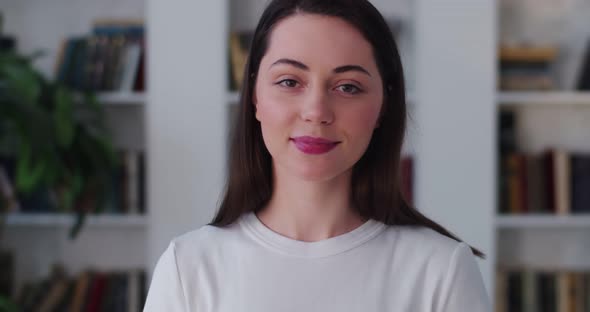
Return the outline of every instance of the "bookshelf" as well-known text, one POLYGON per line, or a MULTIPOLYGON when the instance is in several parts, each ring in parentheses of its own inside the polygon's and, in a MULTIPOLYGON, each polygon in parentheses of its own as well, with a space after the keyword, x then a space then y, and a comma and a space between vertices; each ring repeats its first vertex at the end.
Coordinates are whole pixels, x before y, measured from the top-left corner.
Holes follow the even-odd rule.
MULTIPOLYGON (((551 78, 552 86, 543 90, 526 89, 498 90, 495 97, 497 115, 513 113, 515 125, 513 136, 517 153, 526 156, 528 174, 518 168, 519 181, 526 181, 527 185, 518 187, 520 194, 537 194, 532 198, 554 192, 561 198, 560 203, 543 208, 551 210, 557 207, 574 207, 574 194, 587 191, 579 183, 577 189, 572 185, 581 181, 581 172, 574 181, 570 155, 581 156, 590 153, 590 145, 587 139, 590 132, 590 91, 575 89, 580 75, 579 67, 583 63, 585 44, 590 38, 588 18, 582 17, 581 12, 588 12, 588 3, 573 0, 571 8, 559 2, 534 4, 523 1, 506 1, 498 4, 499 35, 497 48, 503 43, 526 42, 526 47, 536 44, 543 47, 557 50, 557 55, 537 63, 536 70, 527 73, 551 78), (550 148, 566 152, 566 167, 550 169, 547 158, 543 160, 546 167, 539 171, 530 165, 528 157, 546 152, 550 148), (530 184, 532 171, 542 172, 545 180, 549 171, 559 175, 551 192, 548 183, 542 193, 533 192, 530 184), (552 14, 547 14, 550 7, 552 14)), ((529 202, 527 212, 515 213, 513 201, 503 208, 508 212, 498 213, 495 218, 497 253, 496 268, 499 273, 497 282, 500 290, 495 299, 500 311, 529 311, 536 302, 531 302, 528 293, 541 284, 534 282, 518 287, 518 275, 539 278, 538 272, 550 272, 550 277, 560 281, 556 287, 563 294, 571 280, 585 275, 590 276, 590 246, 587 239, 590 234, 590 211, 585 210, 586 202, 578 195, 576 201, 577 212, 567 208, 567 213, 528 211, 538 209, 529 202), (520 298, 524 301, 522 306, 507 308, 506 303, 520 302, 520 298), (513 282, 506 282, 507 274, 512 274, 513 282)), ((522 64, 510 64, 499 52, 498 75, 501 79, 517 74, 516 68, 522 64)), ((555 298, 562 306, 575 303, 561 295, 557 294, 555 298)), ((588 308, 578 302, 575 309, 588 308)), ((584 287, 577 287, 572 293, 580 292, 584 287)), ((550 307, 548 311, 566 311, 559 309, 550 307)), ((515 192, 513 183, 508 192, 515 192)), ((497 179, 502 179, 499 167, 497 179)), ((581 296, 590 297, 590 293, 585 293, 581 296)))
MULTIPOLYGON (((26 282, 38 282, 49 276, 52 265, 61 263, 71 278, 87 270, 96 270, 104 272, 122 272, 147 271, 149 266, 146 259, 150 218, 149 214, 92 214, 87 216, 81 232, 75 240, 69 239, 69 232, 76 219, 73 214, 18 212, 5 215, 0 243, 2 247, 12 252, 14 261, 14 294, 26 282)), ((19 52, 28 53, 43 49, 46 55, 35 62, 36 67, 48 78, 53 78, 62 40, 67 38, 89 35, 93 24, 97 20, 111 19, 120 20, 145 20, 146 0, 121 0, 115 5, 88 0, 77 1, 51 0, 45 3, 26 1, 17 3, 1 0, 0 5, 4 20, 4 33, 15 36, 18 41, 19 52)), ((99 104, 103 105, 107 124, 113 136, 114 146, 118 150, 147 153, 147 134, 146 115, 149 99, 148 91, 127 92, 98 92, 97 97, 99 104)))

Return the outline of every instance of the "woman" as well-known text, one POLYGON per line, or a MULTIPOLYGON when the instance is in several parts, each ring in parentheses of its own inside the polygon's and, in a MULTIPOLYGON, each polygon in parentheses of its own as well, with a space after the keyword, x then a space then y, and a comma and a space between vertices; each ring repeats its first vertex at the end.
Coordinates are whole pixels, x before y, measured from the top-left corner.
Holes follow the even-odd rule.
POLYGON ((228 185, 222 204, 212 223, 173 240, 157 264, 144 311, 257 311, 489 311, 488 299, 473 254, 482 255, 421 214, 407 203, 400 192, 398 165, 407 121, 402 68, 396 45, 384 19, 367 0, 274 0, 267 6, 256 29, 246 70, 239 116, 233 139, 228 185))

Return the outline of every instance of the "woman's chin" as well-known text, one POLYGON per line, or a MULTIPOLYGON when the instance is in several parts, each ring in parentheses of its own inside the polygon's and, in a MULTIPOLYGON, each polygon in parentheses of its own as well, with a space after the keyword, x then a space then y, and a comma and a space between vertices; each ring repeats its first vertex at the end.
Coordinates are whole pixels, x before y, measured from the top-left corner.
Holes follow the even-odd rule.
POLYGON ((343 173, 347 171, 346 169, 340 169, 327 167, 323 168, 321 166, 313 165, 311 166, 301 166, 298 168, 293 168, 292 174, 300 179, 304 181, 311 182, 325 182, 339 178, 343 173))

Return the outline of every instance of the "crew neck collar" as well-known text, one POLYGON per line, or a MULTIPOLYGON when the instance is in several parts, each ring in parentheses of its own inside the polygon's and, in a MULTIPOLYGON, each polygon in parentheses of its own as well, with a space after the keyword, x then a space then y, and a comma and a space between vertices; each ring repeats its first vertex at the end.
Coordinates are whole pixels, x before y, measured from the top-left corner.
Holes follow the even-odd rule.
POLYGON ((260 243, 273 250, 286 255, 298 257, 313 258, 332 256, 352 249, 361 245, 381 233, 387 227, 383 223, 370 219, 355 229, 346 233, 326 239, 314 242, 308 242, 296 240, 282 235, 272 230, 260 221, 254 212, 248 212, 241 217, 240 223, 249 234, 260 243))

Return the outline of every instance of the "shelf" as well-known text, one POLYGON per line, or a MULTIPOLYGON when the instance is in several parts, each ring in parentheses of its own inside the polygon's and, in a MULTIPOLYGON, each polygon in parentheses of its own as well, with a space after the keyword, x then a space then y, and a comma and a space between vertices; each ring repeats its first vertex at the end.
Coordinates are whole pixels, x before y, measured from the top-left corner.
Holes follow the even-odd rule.
MULTIPOLYGON (((67 214, 9 214, 6 218, 6 226, 22 226, 45 227, 58 227, 71 226, 75 220, 75 216, 67 214)), ((85 226, 100 227, 143 227, 147 226, 148 222, 147 216, 143 215, 93 215, 87 217, 86 220, 85 226)))
POLYGON ((566 105, 582 105, 590 107, 590 92, 562 91, 531 91, 529 92, 499 92, 497 96, 497 100, 500 106, 529 105, 557 105, 561 106, 566 105))
POLYGON ((110 105, 144 105, 146 101, 146 94, 143 92, 104 92, 102 93, 98 93, 98 100, 101 104, 110 105))
POLYGON ((558 216, 550 215, 539 215, 517 216, 500 216, 496 217, 496 227, 499 229, 512 229, 535 228, 586 228, 590 229, 590 214, 581 214, 579 215, 558 216))

